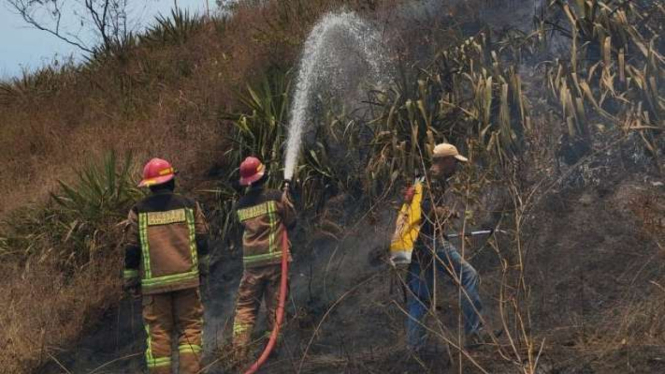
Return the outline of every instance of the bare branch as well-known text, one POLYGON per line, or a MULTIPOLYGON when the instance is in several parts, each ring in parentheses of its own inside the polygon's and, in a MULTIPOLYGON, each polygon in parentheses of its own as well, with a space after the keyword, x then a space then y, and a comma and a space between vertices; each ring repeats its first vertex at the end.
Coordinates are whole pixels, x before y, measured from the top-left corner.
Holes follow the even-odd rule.
POLYGON ((7 0, 10 6, 15 9, 24 20, 27 23, 31 26, 39 30, 44 31, 56 37, 65 42, 78 48, 87 53, 92 53, 92 50, 79 41, 76 41, 64 35, 60 31, 60 26, 62 15, 59 6, 58 0, 53 0, 49 2, 53 5, 55 9, 52 13, 55 18, 55 28, 49 28, 44 24, 36 20, 31 11, 33 5, 47 5, 44 3, 35 3, 34 1, 18 0, 7 0))
POLYGON ((64 0, 7 0, 8 4, 22 17, 27 24, 39 30, 47 32, 65 42, 78 48, 87 53, 93 53, 95 48, 87 46, 76 34, 66 31, 66 15, 70 14, 80 18, 82 28, 86 28, 94 32, 100 39, 103 48, 108 50, 116 43, 121 42, 127 35, 127 0, 75 0, 68 3, 66 9, 64 0))

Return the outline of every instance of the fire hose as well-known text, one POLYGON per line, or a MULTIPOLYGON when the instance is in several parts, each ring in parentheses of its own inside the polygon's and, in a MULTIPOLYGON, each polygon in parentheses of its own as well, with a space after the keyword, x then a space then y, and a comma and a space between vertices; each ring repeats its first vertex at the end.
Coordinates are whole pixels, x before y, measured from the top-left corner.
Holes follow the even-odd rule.
POLYGON ((288 269, 288 238, 286 228, 282 237, 282 251, 281 270, 280 291, 274 326, 270 336, 269 341, 260 357, 257 360, 244 374, 251 374, 256 373, 261 366, 265 363, 275 346, 283 320, 287 291, 288 269))

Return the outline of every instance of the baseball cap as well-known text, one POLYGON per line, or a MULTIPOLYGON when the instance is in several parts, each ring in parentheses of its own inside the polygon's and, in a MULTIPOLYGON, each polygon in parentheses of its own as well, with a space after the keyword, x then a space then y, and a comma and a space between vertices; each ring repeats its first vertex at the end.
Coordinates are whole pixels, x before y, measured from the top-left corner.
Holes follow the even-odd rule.
POLYGON ((454 145, 447 143, 442 143, 437 145, 436 145, 433 151, 433 158, 453 157, 459 161, 463 162, 467 162, 468 160, 466 157, 462 156, 454 145))

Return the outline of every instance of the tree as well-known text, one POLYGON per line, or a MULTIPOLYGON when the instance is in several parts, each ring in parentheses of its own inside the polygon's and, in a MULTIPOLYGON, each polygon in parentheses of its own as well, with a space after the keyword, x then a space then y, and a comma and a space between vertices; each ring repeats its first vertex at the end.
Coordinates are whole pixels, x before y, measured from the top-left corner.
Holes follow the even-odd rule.
POLYGON ((96 44, 100 44, 102 49, 108 50, 115 44, 122 42, 127 37, 129 32, 127 7, 130 0, 7 0, 10 6, 17 11, 28 24, 40 30, 47 32, 72 45, 88 53, 94 53, 96 44), (90 32, 96 37, 91 40, 85 40, 80 37, 82 31, 90 32))

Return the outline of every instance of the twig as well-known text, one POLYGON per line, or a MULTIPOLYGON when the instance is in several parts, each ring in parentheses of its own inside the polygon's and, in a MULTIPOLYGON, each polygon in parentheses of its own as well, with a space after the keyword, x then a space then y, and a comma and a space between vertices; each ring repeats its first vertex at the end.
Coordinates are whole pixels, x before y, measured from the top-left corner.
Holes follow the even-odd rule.
POLYGON ((300 361, 298 368, 297 373, 300 373, 309 350, 322 325, 325 321, 330 313, 349 295, 365 284, 377 277, 381 273, 377 273, 367 278, 350 289, 343 294, 331 305, 323 316, 321 320, 312 334, 307 346, 300 361))
POLYGON ((409 318, 417 322, 424 328, 434 334, 438 336, 446 343, 457 350, 463 355, 475 366, 481 371, 486 374, 489 374, 470 354, 459 345, 442 335, 423 324, 421 321, 418 321, 409 314, 401 305, 397 305, 398 309, 403 313, 409 318))
POLYGON ((73 373, 70 371, 61 363, 49 352, 47 352, 47 355, 62 369, 63 369, 66 373, 71 374, 73 373))
POLYGON ((131 358, 139 356, 143 354, 140 352, 136 353, 135 353, 118 358, 103 364, 89 372, 88 374, 93 374, 104 368, 113 364, 119 361, 125 360, 131 358))

